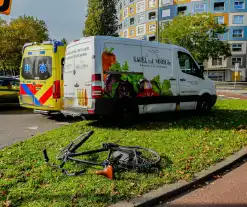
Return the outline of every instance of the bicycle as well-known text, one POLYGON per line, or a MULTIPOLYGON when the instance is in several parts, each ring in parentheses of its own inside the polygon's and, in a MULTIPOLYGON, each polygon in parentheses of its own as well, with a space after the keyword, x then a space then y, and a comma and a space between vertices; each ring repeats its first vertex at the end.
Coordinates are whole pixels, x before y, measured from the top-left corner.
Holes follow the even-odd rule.
POLYGON ((115 177, 114 171, 117 169, 132 170, 138 172, 142 172, 148 170, 152 170, 160 161, 160 155, 156 152, 150 149, 145 148, 137 146, 121 146, 117 144, 113 143, 103 143, 102 148, 81 152, 76 152, 78 148, 79 148, 93 135, 94 131, 89 131, 89 132, 82 134, 69 144, 60 151, 57 157, 57 159, 62 161, 60 165, 55 165, 49 164, 49 159, 46 148, 43 151, 43 155, 46 163, 53 167, 57 167, 63 171, 66 175, 73 176, 85 174, 85 170, 73 173, 69 173, 66 169, 63 168, 67 161, 74 161, 80 163, 92 165, 97 166, 102 166, 105 170, 96 171, 96 174, 105 176, 110 179, 114 179, 115 177), (76 157, 84 155, 90 155, 102 152, 109 152, 107 157, 102 163, 81 159, 77 159, 76 157))

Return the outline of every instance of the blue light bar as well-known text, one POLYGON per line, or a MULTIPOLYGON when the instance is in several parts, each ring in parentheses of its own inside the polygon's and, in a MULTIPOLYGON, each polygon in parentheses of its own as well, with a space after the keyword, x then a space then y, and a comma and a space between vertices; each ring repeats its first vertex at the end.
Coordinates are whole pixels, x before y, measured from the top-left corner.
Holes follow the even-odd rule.
POLYGON ((32 52, 28 52, 28 55, 32 55, 32 52))
POLYGON ((43 55, 45 54, 45 51, 40 51, 40 54, 43 55))

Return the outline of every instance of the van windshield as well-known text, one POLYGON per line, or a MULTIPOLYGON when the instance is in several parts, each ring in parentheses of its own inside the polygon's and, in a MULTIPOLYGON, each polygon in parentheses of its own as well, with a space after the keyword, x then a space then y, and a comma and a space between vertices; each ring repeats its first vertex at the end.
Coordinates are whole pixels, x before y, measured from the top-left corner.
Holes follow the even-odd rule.
POLYGON ((22 69, 21 74, 24 79, 29 80, 46 80, 52 76, 52 57, 46 56, 33 56, 31 57, 27 57, 23 59, 22 69))

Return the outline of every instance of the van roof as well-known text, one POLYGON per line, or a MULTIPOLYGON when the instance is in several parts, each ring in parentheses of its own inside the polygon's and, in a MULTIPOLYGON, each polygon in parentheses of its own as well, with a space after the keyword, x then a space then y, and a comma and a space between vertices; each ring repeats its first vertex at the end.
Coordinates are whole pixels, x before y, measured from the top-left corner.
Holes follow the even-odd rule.
MULTIPOLYGON (((83 37, 80 39, 76 41, 78 41, 89 39, 93 39, 93 38, 97 39, 108 40, 112 40, 121 42, 125 42, 138 43, 136 44, 141 43, 147 45, 153 46, 156 45, 156 46, 161 45, 164 47, 171 49, 176 49, 183 50, 189 52, 188 50, 182 47, 176 45, 170 44, 161 43, 150 41, 134 39, 120 37, 104 36, 90 36, 88 37, 83 37)), ((69 43, 69 45, 74 43, 75 41, 73 41, 69 43)))

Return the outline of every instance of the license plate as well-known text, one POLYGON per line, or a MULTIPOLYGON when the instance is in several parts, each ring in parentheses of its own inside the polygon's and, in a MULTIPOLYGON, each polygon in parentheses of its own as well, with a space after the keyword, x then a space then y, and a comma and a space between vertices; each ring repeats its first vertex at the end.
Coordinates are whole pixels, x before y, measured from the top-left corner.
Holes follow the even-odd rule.
POLYGON ((67 98, 65 101, 65 105, 71 106, 74 105, 74 98, 67 98))
POLYGON ((33 98, 30 96, 22 96, 22 98, 21 99, 23 104, 33 105, 33 98))

